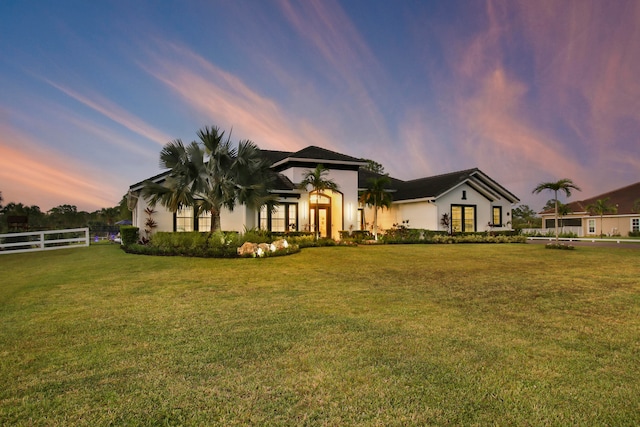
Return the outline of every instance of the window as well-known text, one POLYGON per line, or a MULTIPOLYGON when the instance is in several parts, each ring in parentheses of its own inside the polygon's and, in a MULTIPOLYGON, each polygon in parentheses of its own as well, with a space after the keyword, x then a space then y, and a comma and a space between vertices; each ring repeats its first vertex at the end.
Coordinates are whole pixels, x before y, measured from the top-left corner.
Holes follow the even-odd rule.
POLYGON ((203 232, 207 232, 211 230, 211 224, 212 220, 211 213, 210 211, 202 211, 197 220, 196 227, 197 225, 197 230, 203 232))
POLYGON ((492 209, 492 223, 494 227, 502 227, 502 207, 500 206, 494 206, 492 209))
POLYGON ((175 216, 175 231, 180 232, 187 232, 194 231, 194 212, 192 207, 184 206, 176 211, 175 216))
POLYGON ((475 232, 476 229, 475 224, 475 215, 476 207, 473 205, 452 205, 451 210, 451 223, 452 231, 457 232, 475 232))
POLYGON ((596 220, 594 219, 588 219, 587 225, 588 231, 587 229, 588 234, 595 234, 596 232, 596 220))
POLYGON ((209 232, 211 229, 211 225, 212 219, 210 211, 203 211, 196 219, 193 207, 186 207, 186 206, 177 210, 174 217, 174 230, 177 232, 189 232, 194 231, 209 232))
POLYGON ((271 213, 271 224, 270 231, 278 232, 282 232, 286 231, 286 223, 285 225, 286 217, 286 205, 277 205, 271 213))
POLYGON ((631 221, 631 231, 634 232, 640 232, 640 218, 632 218, 631 221))
POLYGON ((466 200, 467 199, 466 190, 463 190, 462 193, 462 200, 466 200))
POLYGON ((298 203, 283 203, 276 206, 272 212, 269 212, 266 206, 262 207, 259 213, 259 228, 262 229, 277 232, 296 231, 298 227, 298 203))

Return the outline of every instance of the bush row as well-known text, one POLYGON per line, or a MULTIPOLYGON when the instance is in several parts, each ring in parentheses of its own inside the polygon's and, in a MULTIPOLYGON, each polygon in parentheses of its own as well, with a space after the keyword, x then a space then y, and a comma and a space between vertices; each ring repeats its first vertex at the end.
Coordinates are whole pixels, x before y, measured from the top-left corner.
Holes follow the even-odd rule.
POLYGON ((398 238, 387 239, 385 235, 381 240, 387 244, 442 244, 465 243, 526 243, 527 239, 526 236, 498 234, 478 233, 466 233, 464 234, 449 235, 447 234, 434 234, 423 236, 419 238, 408 238, 406 239, 398 238))
MULTIPOLYGON (((244 242, 259 243, 270 243, 281 238, 285 238, 290 246, 286 251, 278 251, 265 254, 269 256, 285 255, 298 252, 301 248, 325 246, 345 245, 350 246, 369 241, 374 237, 367 232, 357 233, 352 233, 338 242, 332 239, 324 238, 315 241, 313 233, 272 233, 262 230, 247 230, 243 233, 233 232, 160 232, 154 233, 150 240, 138 241, 138 227, 122 227, 121 232, 123 248, 126 252, 139 254, 171 256, 214 257, 230 258, 238 257, 237 250, 244 242)), ((407 228, 402 230, 396 230, 380 236, 380 242, 388 244, 403 244, 420 243, 424 244, 479 243, 526 243, 526 236, 520 236, 513 233, 472 233, 449 235, 445 232, 433 231, 407 228)))

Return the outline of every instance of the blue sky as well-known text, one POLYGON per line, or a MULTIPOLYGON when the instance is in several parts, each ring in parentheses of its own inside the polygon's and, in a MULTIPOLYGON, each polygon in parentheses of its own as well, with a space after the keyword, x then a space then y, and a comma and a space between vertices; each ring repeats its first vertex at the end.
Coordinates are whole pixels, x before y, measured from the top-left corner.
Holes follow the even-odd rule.
POLYGON ((393 177, 410 179, 478 167, 536 210, 552 196, 530 194, 539 182, 570 178, 584 190, 571 197, 575 201, 640 181, 640 1, 479 1, 172 1, 6 1, 0 2, 0 190, 5 200, 40 206, 43 211, 67 202, 89 211, 117 204, 130 185, 160 172, 157 160, 163 144, 177 138, 189 142, 205 124, 233 130, 233 140, 251 139, 262 148, 295 151, 311 144, 380 162, 393 177))

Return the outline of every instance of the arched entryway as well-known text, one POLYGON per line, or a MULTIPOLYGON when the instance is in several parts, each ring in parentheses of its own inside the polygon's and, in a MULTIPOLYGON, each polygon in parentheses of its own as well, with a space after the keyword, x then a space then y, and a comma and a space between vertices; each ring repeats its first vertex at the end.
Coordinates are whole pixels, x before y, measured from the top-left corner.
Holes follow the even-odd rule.
POLYGON ((315 191, 309 194, 309 207, 310 229, 315 232, 316 228, 315 225, 317 220, 319 226, 319 233, 320 237, 331 237, 331 219, 332 201, 331 197, 325 194, 315 191))

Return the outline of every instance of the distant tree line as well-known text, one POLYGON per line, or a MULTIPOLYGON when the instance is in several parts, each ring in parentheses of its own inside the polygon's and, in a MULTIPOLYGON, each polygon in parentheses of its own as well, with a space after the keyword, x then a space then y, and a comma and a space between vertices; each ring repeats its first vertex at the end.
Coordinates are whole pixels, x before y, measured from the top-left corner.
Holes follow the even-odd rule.
POLYGON ((89 227, 93 233, 106 233, 117 230, 116 222, 123 220, 131 220, 131 213, 127 207, 125 195, 117 206, 105 208, 91 212, 79 211, 76 206, 67 204, 56 206, 45 212, 36 205, 29 206, 22 203, 9 202, 5 206, 1 191, 0 193, 0 234, 13 232, 61 229, 89 227))

